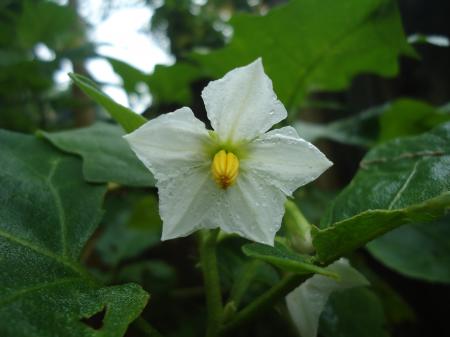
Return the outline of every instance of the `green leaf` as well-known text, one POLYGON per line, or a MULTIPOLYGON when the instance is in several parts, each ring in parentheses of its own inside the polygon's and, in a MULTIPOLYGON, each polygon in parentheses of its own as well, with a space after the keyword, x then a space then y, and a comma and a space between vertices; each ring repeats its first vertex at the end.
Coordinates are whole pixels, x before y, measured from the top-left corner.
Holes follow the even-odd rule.
POLYGON ((83 160, 83 173, 87 181, 94 182, 113 182, 128 186, 154 186, 155 182, 151 173, 141 162, 132 151, 128 144, 122 137, 124 134, 120 127, 106 123, 99 122, 91 126, 84 128, 52 133, 44 132, 39 132, 39 135, 43 136, 59 149, 63 151, 81 156, 83 160))
POLYGON ((369 337, 388 337, 389 335, 386 329, 386 321, 382 305, 380 301, 373 292, 365 288, 356 288, 332 294, 324 311, 321 316, 319 327, 320 335, 326 337, 358 337, 362 336, 369 337))
POLYGON ((322 230, 317 230, 313 231, 313 243, 320 261, 327 262, 332 261, 362 246, 368 242, 389 231, 404 224, 413 223, 421 221, 425 222, 434 220, 442 216, 450 206, 450 193, 445 193, 435 198, 430 199, 423 203, 401 209, 389 210, 368 210, 345 220, 340 221, 322 230))
POLYGON ((440 124, 450 120, 450 113, 442 111, 424 102, 410 99, 399 99, 388 106, 380 118, 380 130, 379 141, 382 142, 393 139, 398 137, 419 134, 425 132, 440 124))
POLYGON ((377 259, 390 268, 406 276, 432 282, 437 282, 450 283, 450 217, 447 217, 431 223, 418 223, 400 227, 369 243, 368 248, 371 254, 377 259))
POLYGON ((87 184, 82 177, 80 160, 72 156, 63 154, 35 137, 0 130, 0 164, 2 168, 0 175, 0 247, 2 253, 0 260, 0 335, 6 337, 25 337, 37 335, 49 337, 70 336, 123 336, 128 326, 140 313, 146 304, 149 296, 137 285, 131 284, 102 288, 79 263, 79 257, 86 242, 93 233, 102 214, 101 206, 106 186, 87 184), (104 311, 101 329, 95 329, 88 325, 84 319, 104 311))
POLYGON ((289 110, 294 109, 309 91, 316 90, 341 90, 347 87, 355 75, 362 73, 372 73, 383 76, 395 76, 398 71, 398 57, 402 54, 414 55, 412 48, 407 42, 402 27, 396 2, 391 0, 348 0, 344 1, 326 0, 319 1, 311 0, 295 0, 274 8, 264 16, 258 16, 247 14, 236 14, 230 21, 234 34, 229 44, 225 47, 207 54, 193 54, 190 58, 199 64, 204 73, 216 79, 237 66, 242 66, 262 57, 266 72, 273 81, 275 91, 280 99, 286 104, 289 110))
POLYGON ((201 74, 199 69, 193 65, 185 63, 177 63, 172 66, 156 65, 154 72, 148 79, 150 90, 156 102, 175 103, 182 105, 188 105, 191 103, 192 97, 191 83, 195 80, 199 78, 201 74))
POLYGON ((313 242, 320 260, 328 262, 333 260, 396 227, 408 223, 432 221, 443 216, 450 206, 450 122, 420 136, 400 138, 380 145, 371 150, 361 162, 359 171, 348 187, 343 190, 327 210, 321 224, 322 230, 315 230, 313 234, 313 242))
POLYGON ((169 290, 175 286, 176 282, 176 271, 172 266, 161 260, 146 260, 129 264, 122 268, 118 274, 118 279, 123 282, 135 282, 143 286, 146 290, 160 294, 169 290))
POLYGON ((379 131, 377 127, 378 123, 378 117, 384 112, 385 106, 375 107, 354 116, 343 118, 327 124, 320 124, 302 121, 296 122, 294 126, 301 137, 310 142, 314 142, 320 139, 327 139, 342 143, 366 147, 369 147, 373 145, 378 136, 379 131))
POLYGON ((119 196, 111 201, 112 197, 107 199, 107 212, 104 220, 105 226, 104 231, 98 241, 96 246, 96 250, 104 263, 110 266, 116 266, 125 259, 137 256, 147 249, 153 247, 160 242, 162 221, 159 216, 157 198, 151 195, 142 198, 130 197, 126 198, 119 196))
POLYGON ((117 103, 99 89, 97 87, 94 82, 83 76, 78 74, 71 73, 69 76, 80 89, 87 95, 103 107, 117 123, 121 125, 126 132, 131 132, 133 131, 142 125, 147 121, 144 117, 121 105, 117 103))
POLYGON ((111 65, 114 71, 122 78, 123 82, 123 86, 127 93, 138 93, 137 88, 138 83, 145 83, 148 79, 149 76, 138 69, 134 67, 127 63, 117 59, 109 57, 105 57, 106 59, 111 65))
POLYGON ((69 44, 73 39, 78 30, 75 29, 77 17, 76 12, 71 6, 62 6, 52 2, 43 1, 39 2, 29 1, 23 1, 23 10, 17 24, 17 39, 22 47, 31 49, 38 43, 44 43, 49 47, 53 49, 61 49, 69 44))
POLYGON ((336 278, 338 277, 336 273, 329 271, 324 268, 317 266, 313 264, 310 256, 295 253, 283 245, 277 242, 274 247, 262 244, 256 243, 247 244, 242 247, 243 251, 247 256, 261 260, 274 265, 283 270, 300 274, 316 273, 336 278))
POLYGON ((217 248, 217 255, 219 271, 222 289, 228 292, 230 295, 228 302, 233 301, 234 308, 238 308, 240 304, 248 303, 257 296, 267 290, 279 281, 279 275, 276 269, 270 265, 259 260, 256 266, 252 263, 256 261, 250 258, 242 252, 242 247, 249 242, 237 236, 229 236, 219 241, 217 248))
POLYGON ((319 139, 327 139, 342 143, 366 147, 371 147, 377 142, 384 142, 398 137, 419 134, 427 131, 442 123, 450 120, 450 114, 441 108, 436 108, 424 102, 417 100, 404 98, 369 109, 353 116, 336 120, 327 124, 320 124, 302 121, 296 122, 294 126, 302 137, 311 142, 317 141, 319 139))

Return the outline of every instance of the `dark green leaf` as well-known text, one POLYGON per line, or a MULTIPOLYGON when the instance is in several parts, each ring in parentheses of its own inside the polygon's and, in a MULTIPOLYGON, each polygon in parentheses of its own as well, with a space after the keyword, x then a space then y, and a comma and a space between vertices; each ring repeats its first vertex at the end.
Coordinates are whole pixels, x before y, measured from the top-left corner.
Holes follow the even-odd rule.
POLYGON ((106 186, 87 184, 82 177, 80 160, 55 150, 47 143, 34 137, 0 130, 0 164, 2 168, 0 174, 0 247, 2 254, 0 261, 0 336, 5 337, 15 337, 44 336, 48 337, 71 336, 123 336, 129 323, 138 316, 148 300, 148 296, 139 286, 132 284, 102 288, 78 262, 82 249, 95 229, 102 213, 101 206, 106 186), (105 315, 98 330, 88 325, 86 319, 103 310, 105 315))
POLYGON ((235 308, 239 307, 239 304, 249 303, 253 299, 271 287, 279 280, 279 276, 277 270, 270 265, 261 261, 255 266, 251 267, 252 263, 256 261, 248 257, 242 252, 242 248, 248 241, 238 237, 231 236, 219 241, 217 252, 218 264, 222 288, 228 290, 230 294, 229 300, 234 301, 235 308), (254 271, 249 275, 248 269, 252 269, 254 271))
POLYGON ((105 123, 97 123, 92 126, 84 128, 58 132, 54 133, 40 132, 44 137, 61 150, 81 156, 83 159, 83 173, 86 179, 91 182, 113 182, 128 186, 154 186, 154 180, 152 175, 148 169, 140 162, 132 151, 127 143, 122 137, 124 134, 120 127, 105 123))
POLYGON ((442 123, 450 120, 450 113, 441 111, 438 109, 430 105, 420 101, 408 99, 399 99, 386 107, 386 109, 380 118, 380 130, 379 141, 381 142, 393 139, 398 137, 419 134, 425 132, 442 123))
POLYGON ((83 76, 78 74, 71 73, 69 75, 76 85, 87 95, 103 107, 117 123, 121 125, 126 132, 131 132, 146 122, 146 119, 142 116, 123 106, 117 103, 104 93, 98 89, 94 82, 83 76))
POLYGON ((369 243, 368 248, 371 254, 387 266, 400 273, 411 277, 433 282, 441 282, 450 283, 450 219, 448 216, 432 223, 419 223, 400 227, 369 243))
POLYGON ((311 261, 311 257, 293 252, 283 245, 277 242, 274 247, 257 243, 245 244, 242 249, 247 256, 261 260, 274 265, 284 270, 301 274, 316 273, 337 278, 335 273, 315 265, 311 261))
POLYGON ((176 272, 174 268, 162 260, 148 260, 129 264, 120 270, 118 278, 121 282, 135 282, 142 285, 147 290, 153 293, 159 293, 167 291, 175 285, 176 277, 176 272))
POLYGON ((312 90, 341 90, 348 86, 355 75, 363 72, 377 74, 383 76, 394 76, 398 71, 398 57, 402 54, 414 54, 404 35, 396 2, 391 0, 348 0, 344 1, 326 0, 318 2, 314 0, 295 0, 274 8, 267 15, 257 16, 246 14, 235 15, 230 21, 234 34, 230 42, 225 48, 206 54, 195 54, 191 56, 211 77, 218 78, 235 67, 245 65, 262 56, 265 69, 269 76, 273 80, 276 93, 289 109, 296 107, 306 93, 312 90))
POLYGON ((301 121, 296 122, 294 126, 302 137, 308 141, 313 142, 319 139, 327 139, 342 143, 366 147, 372 147, 377 141, 382 142, 390 140, 398 137, 419 134, 425 132, 442 123, 450 120, 450 113, 417 100, 409 99, 398 99, 398 100, 375 107, 356 115, 350 117, 337 120, 327 124, 319 124, 301 121))
POLYGON ((450 122, 429 132, 419 136, 401 138, 383 144, 376 147, 369 152, 360 164, 361 168, 348 187, 343 190, 327 210, 321 224, 322 230, 314 231, 314 245, 321 260, 326 261, 332 260, 403 224, 410 223, 431 221, 441 217, 450 206, 450 122))
POLYGON ((342 143, 366 147, 370 147, 376 141, 378 134, 378 117, 384 112, 385 106, 380 107, 376 107, 351 117, 345 118, 326 124, 319 124, 301 121, 295 123, 294 126, 303 139, 313 142, 319 139, 327 139, 342 143))
POLYGON ((450 206, 450 193, 448 192, 434 198, 430 199, 425 202, 401 209, 387 210, 368 210, 347 219, 337 222, 330 226, 322 230, 317 230, 313 231, 313 242, 319 259, 324 262, 330 262, 362 246, 368 242, 389 231, 404 224, 413 223, 421 221, 425 222, 434 220, 442 216, 450 206))
POLYGON ((388 337, 389 335, 386 329, 386 321, 382 306, 380 301, 373 292, 365 288, 356 288, 332 294, 324 311, 321 316, 319 327, 320 335, 327 337, 388 337))
POLYGON ((51 48, 60 49, 73 39, 76 32, 75 27, 77 17, 75 12, 71 6, 62 6, 52 2, 46 1, 24 1, 23 11, 19 19, 17 29, 19 43, 25 48, 32 48, 39 42, 47 44, 51 48))
POLYGON ((160 242, 162 221, 159 216, 157 199, 154 196, 150 195, 139 199, 135 198, 108 200, 107 207, 107 213, 105 217, 105 229, 97 243, 96 248, 103 262, 110 266, 115 266, 125 259, 135 257, 145 250, 154 246, 160 242))

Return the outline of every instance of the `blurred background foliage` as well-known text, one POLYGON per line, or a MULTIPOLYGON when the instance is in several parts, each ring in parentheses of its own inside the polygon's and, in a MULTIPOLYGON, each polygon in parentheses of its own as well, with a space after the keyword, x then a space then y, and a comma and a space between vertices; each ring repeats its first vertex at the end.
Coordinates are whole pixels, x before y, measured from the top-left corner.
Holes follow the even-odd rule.
MULTIPOLYGON (((151 104, 145 107, 144 115, 149 119, 188 104, 200 119, 207 121, 200 93, 207 82, 260 56, 279 96, 289 110, 289 120, 304 138, 316 143, 336 165, 316 183, 296 192, 296 200, 308 218, 318 224, 328 203, 352 179, 365 152, 373 146, 394 138, 422 133, 450 119, 448 102, 450 89, 450 48, 427 43, 410 45, 406 37, 415 34, 450 36, 448 1, 402 0, 397 2, 381 0, 347 1, 344 7, 340 1, 215 0, 207 1, 175 0, 145 0, 132 2, 104 1, 102 16, 120 8, 143 4, 154 11, 146 30, 174 59, 173 65, 157 65, 150 75, 121 60, 97 53, 98 43, 88 34, 91 28, 79 13, 79 7, 89 0, 61 2, 29 0, 3 0, 0 4, 0 128, 27 133, 36 133, 61 150, 83 158, 83 174, 88 181, 109 183, 102 226, 88 243, 82 257, 94 273, 109 284, 135 280, 153 295, 144 315, 146 319, 170 336, 198 336, 204 320, 203 296, 194 240, 190 238, 159 244, 161 222, 157 210, 157 200, 152 178, 120 140, 123 131, 108 122, 107 115, 75 86, 62 86, 56 77, 63 63, 70 63, 74 72, 89 76, 85 63, 92 58, 104 58, 120 78, 127 95, 143 95, 138 86, 145 86, 151 94, 151 104), (50 55, 44 59, 37 51, 43 45, 50 55)), ((321 318, 321 335, 329 337, 344 336, 421 336, 444 335, 448 330, 445 310, 429 310, 433 308, 446 308, 450 298, 450 260, 449 217, 430 225, 417 224, 399 228, 351 255, 353 262, 372 281, 372 289, 356 289, 333 296, 321 318), (424 270, 422 266, 433 266, 432 270, 424 270)), ((224 288, 239 306, 246 303, 279 280, 279 273, 270 265, 250 259, 241 252, 243 240, 231 237, 222 240, 219 252, 221 278, 224 288), (232 284, 246 284, 249 272, 252 280, 244 292, 232 284)), ((285 308, 279 306, 256 324, 236 335, 262 336, 295 335, 291 326, 282 318, 285 308)), ((128 336, 134 336, 139 332, 132 326, 128 336)))

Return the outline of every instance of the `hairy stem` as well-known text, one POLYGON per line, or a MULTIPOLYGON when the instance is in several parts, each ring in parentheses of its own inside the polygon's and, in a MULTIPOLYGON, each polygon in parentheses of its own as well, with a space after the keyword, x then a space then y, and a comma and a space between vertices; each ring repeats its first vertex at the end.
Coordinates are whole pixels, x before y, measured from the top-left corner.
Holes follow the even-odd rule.
POLYGON ((201 232, 200 243, 200 259, 203 275, 205 287, 206 303, 208 312, 208 316, 206 333, 206 337, 213 337, 217 336, 221 325, 223 312, 222 297, 221 292, 219 275, 217 266, 216 247, 216 241, 219 233, 219 229, 212 230, 201 232))

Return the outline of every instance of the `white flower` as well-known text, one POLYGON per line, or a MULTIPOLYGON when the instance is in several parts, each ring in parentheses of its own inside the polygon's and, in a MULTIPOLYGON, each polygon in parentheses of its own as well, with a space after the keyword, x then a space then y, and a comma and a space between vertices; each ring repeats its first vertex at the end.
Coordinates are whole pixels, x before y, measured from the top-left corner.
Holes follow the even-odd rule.
POLYGON ((318 329, 320 315, 324 309, 328 299, 331 293, 355 287, 370 285, 366 278, 350 265, 346 259, 342 258, 328 266, 327 269, 334 272, 339 275, 339 280, 335 280, 328 277, 316 274, 298 287, 286 296, 286 303, 291 317, 301 337, 316 337, 318 329))
POLYGON ((275 124, 286 118, 286 110, 273 91, 272 82, 264 72, 261 58, 246 66, 234 69, 218 80, 210 82, 202 93, 208 116, 214 131, 206 129, 204 123, 197 119, 189 108, 185 107, 151 120, 125 137, 140 160, 150 169, 157 181, 160 201, 160 214, 163 221, 162 240, 186 236, 201 228, 220 228, 225 232, 238 234, 251 240, 272 245, 282 220, 286 195, 290 196, 297 188, 315 179, 332 164, 316 147, 300 138, 293 127, 285 127, 266 132, 275 124))

